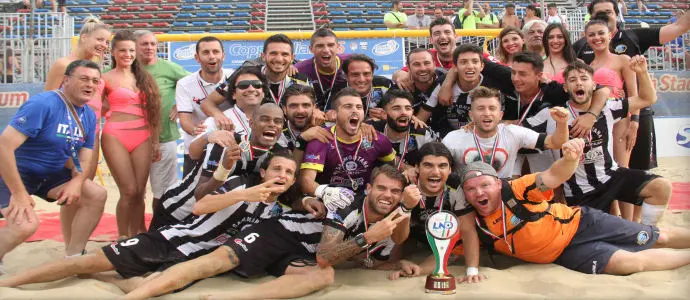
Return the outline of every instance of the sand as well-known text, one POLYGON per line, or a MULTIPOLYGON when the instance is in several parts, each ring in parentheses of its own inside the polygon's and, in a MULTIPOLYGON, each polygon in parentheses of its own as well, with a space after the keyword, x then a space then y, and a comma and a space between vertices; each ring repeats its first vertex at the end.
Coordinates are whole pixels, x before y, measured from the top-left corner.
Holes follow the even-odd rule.
MULTIPOLYGON (((578 273, 553 264, 541 265, 523 263, 513 259, 497 255, 494 264, 483 252, 480 271, 488 276, 487 280, 478 284, 459 284, 455 296, 428 295, 424 293, 424 278, 407 278, 396 281, 388 281, 386 271, 373 271, 354 269, 337 269, 335 283, 326 289, 304 297, 308 299, 378 299, 382 298, 413 299, 425 298, 432 299, 462 298, 483 299, 651 299, 690 299, 690 265, 672 271, 648 272, 626 276, 592 275, 578 273)), ((91 279, 71 278, 51 283, 30 285, 18 289, 0 288, 0 299, 112 299, 121 296, 122 292, 114 285, 91 279)), ((8 254, 4 260, 6 270, 11 274, 20 273, 34 266, 62 257, 64 245, 60 242, 49 240, 23 244, 8 254)), ((271 277, 247 280, 230 275, 204 280, 180 293, 164 296, 159 299, 197 299, 200 295, 243 288, 271 279, 271 277)), ((690 158, 661 158, 659 167, 653 171, 676 182, 690 182, 690 158)), ((666 213, 660 225, 690 227, 690 211, 666 213)), ((106 176, 104 180, 110 194, 106 211, 114 214, 118 194, 112 179, 106 176)), ((449 268, 452 273, 459 276, 465 273, 460 260, 449 268)), ((38 210, 57 211, 56 207, 41 201, 37 201, 38 210)), ((108 244, 93 242, 88 245, 89 250, 108 244)))

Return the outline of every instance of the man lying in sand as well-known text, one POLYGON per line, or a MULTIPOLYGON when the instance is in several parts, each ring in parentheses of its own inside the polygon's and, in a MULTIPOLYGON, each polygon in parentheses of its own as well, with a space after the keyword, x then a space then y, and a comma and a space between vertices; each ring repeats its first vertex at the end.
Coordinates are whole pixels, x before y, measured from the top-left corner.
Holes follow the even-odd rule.
POLYGON ((279 277, 274 280, 260 284, 245 290, 233 291, 220 295, 213 295, 221 299, 243 299, 292 298, 306 295, 330 285, 334 279, 333 266, 354 257, 367 268, 381 268, 386 266, 395 245, 403 242, 407 237, 409 226, 405 220, 410 216, 398 206, 416 207, 421 195, 415 186, 404 187, 405 176, 393 166, 384 165, 371 172, 371 183, 366 185, 366 193, 359 193, 351 204, 345 208, 329 212, 325 220, 314 219, 310 214, 288 213, 261 223, 243 231, 210 254, 174 266, 127 295, 126 299, 143 299, 163 294, 183 287, 192 282, 230 271, 246 277, 267 273, 279 277))
POLYGON ((660 248, 690 249, 690 230, 674 227, 661 228, 651 225, 645 225, 625 220, 585 206, 581 207, 549 202, 553 195, 552 189, 560 185, 573 175, 583 154, 584 140, 575 138, 562 146, 563 157, 557 161, 545 172, 527 175, 512 181, 498 180, 494 169, 483 163, 471 163, 461 172, 461 184, 468 203, 466 211, 480 215, 476 222, 480 224, 480 236, 498 252, 533 263, 554 263, 582 273, 624 275, 645 271, 669 270, 690 264, 690 252, 660 248))
MULTIPOLYGON (((284 210, 289 210, 285 192, 295 183, 296 164, 291 155, 276 153, 264 162, 258 175, 247 175, 243 177, 230 177, 219 191, 228 191, 223 194, 208 195, 195 204, 193 213, 200 215, 188 222, 162 227, 157 230, 140 234, 130 239, 103 247, 100 251, 83 256, 63 259, 43 265, 18 275, 0 280, 0 287, 14 287, 27 284, 53 281, 80 274, 89 274, 114 270, 124 277, 130 279, 126 282, 114 282, 126 292, 157 277, 161 271, 177 263, 207 254, 221 245, 225 241, 232 241, 235 234, 245 227, 280 214, 284 210), (154 272, 146 278, 138 277, 154 272)), ((309 198, 303 202, 305 206, 322 204, 314 198, 309 198)))

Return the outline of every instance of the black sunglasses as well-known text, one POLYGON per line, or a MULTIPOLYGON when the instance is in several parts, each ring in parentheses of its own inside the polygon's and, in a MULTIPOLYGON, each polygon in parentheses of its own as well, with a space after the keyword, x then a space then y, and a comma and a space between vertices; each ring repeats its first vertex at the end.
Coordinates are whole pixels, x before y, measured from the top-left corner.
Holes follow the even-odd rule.
POLYGON ((250 85, 255 89, 261 89, 263 86, 263 84, 261 80, 242 80, 244 81, 240 81, 236 84, 236 88, 243 90, 248 88, 250 85))

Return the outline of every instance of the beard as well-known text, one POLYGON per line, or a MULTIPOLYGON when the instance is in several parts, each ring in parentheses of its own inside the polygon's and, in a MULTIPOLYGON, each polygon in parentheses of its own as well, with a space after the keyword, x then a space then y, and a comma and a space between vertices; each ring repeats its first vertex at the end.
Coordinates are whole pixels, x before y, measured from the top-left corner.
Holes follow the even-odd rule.
POLYGON ((398 125, 397 119, 387 118, 387 123, 389 128, 394 131, 399 133, 402 132, 406 131, 409 129, 409 125, 411 118, 408 118, 408 122, 406 126, 402 126, 398 125))

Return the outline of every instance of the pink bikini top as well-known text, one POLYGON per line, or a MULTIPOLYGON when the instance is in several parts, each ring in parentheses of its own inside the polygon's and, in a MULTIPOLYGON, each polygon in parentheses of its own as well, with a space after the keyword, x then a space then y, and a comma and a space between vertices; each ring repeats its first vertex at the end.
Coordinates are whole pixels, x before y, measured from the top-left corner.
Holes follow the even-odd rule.
POLYGON ((612 89, 610 95, 612 97, 618 97, 622 95, 623 87, 623 81, 619 74, 615 71, 609 67, 610 61, 607 65, 596 70, 593 75, 593 80, 598 84, 606 86, 612 89))
POLYGON ((563 73, 563 71, 559 71, 561 72, 557 72, 555 75, 551 75, 550 79, 560 84, 564 84, 565 83, 565 79, 563 73))
POLYGON ((107 95, 110 106, 110 109, 106 115, 106 117, 109 117, 111 112, 120 112, 139 116, 144 117, 144 113, 143 109, 138 105, 141 105, 140 97, 144 97, 141 91, 135 92, 129 89, 123 87, 119 87, 114 89, 107 95))

